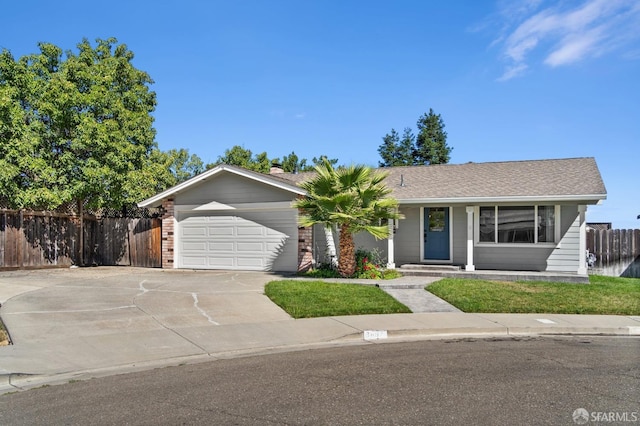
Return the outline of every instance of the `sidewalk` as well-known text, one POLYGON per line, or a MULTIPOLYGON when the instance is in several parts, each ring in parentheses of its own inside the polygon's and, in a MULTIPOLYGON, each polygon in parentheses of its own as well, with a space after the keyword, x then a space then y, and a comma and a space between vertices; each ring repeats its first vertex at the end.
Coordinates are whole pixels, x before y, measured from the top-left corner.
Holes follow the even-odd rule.
MULTIPOLYGON (((344 316, 295 320, 271 313, 271 317, 262 321, 213 324, 204 320, 196 322, 191 318, 167 325, 168 321, 181 314, 179 310, 162 317, 153 313, 155 297, 160 297, 161 285, 145 279, 142 293, 136 295, 130 287, 127 298, 147 298, 144 303, 137 301, 135 306, 119 306, 103 309, 101 315, 115 315, 116 321, 91 314, 91 323, 81 322, 63 338, 56 338, 56 326, 66 327, 73 318, 64 317, 63 323, 51 324, 51 339, 33 341, 25 340, 11 346, 0 348, 0 394, 21 389, 155 368, 234 357, 322 347, 432 339, 473 337, 477 338, 550 335, 597 335, 640 336, 640 316, 557 315, 547 314, 468 314, 460 312, 436 312, 382 315, 344 316), (126 311, 138 311, 139 320, 121 317, 126 311)), ((425 287, 424 279, 410 278, 377 284, 386 291, 418 294, 417 286, 425 287)), ((434 310, 449 309, 448 304, 431 299, 434 310)), ((247 290, 236 296, 245 298, 258 296, 247 290)), ((24 311, 13 315, 33 316, 40 313, 24 311)), ((50 287, 27 294, 34 298, 40 291, 48 292, 50 287)), ((46 286, 32 280, 28 288, 46 286)), ((189 308, 193 309, 194 302, 189 295, 189 308)), ((203 304, 208 294, 200 293, 203 304)), ((64 314, 82 315, 69 310, 64 314)), ((103 286, 100 291, 115 291, 103 286)), ((9 299, 0 293, 0 301, 9 299)), ((180 294, 172 289, 173 298, 180 294)), ((15 294, 19 291, 14 287, 10 290, 15 294)))

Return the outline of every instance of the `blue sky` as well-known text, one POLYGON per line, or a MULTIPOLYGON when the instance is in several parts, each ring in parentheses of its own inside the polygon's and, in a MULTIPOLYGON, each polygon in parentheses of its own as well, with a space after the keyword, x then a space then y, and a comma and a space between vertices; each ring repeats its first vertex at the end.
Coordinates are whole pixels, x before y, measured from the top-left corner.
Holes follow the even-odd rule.
POLYGON ((615 228, 640 228, 640 177, 640 3, 636 0, 491 0, 413 1, 339 0, 119 1, 102 2, 33 0, 27 3, 11 2, 3 5, 0 45, 17 57, 37 51, 37 42, 46 41, 72 51, 84 36, 90 40, 114 36, 135 53, 134 65, 152 75, 158 99, 155 125, 160 149, 185 148, 210 163, 234 144, 278 158, 293 151, 306 159, 323 154, 346 163, 377 165, 380 140, 392 128, 415 127, 416 119, 432 107, 444 120, 454 163, 595 156, 609 194, 603 205, 588 208, 587 220, 613 222, 615 228))

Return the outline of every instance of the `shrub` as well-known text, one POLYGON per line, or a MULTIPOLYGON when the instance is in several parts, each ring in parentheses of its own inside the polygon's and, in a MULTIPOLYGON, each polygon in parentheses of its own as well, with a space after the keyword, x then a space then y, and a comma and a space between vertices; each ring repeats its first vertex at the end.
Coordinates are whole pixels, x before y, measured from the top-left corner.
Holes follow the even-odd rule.
POLYGON ((354 275, 356 278, 367 279, 383 279, 382 266, 382 262, 379 251, 375 249, 370 251, 363 249, 358 249, 355 254, 356 258, 356 271, 354 275))
MULTIPOLYGON (((354 274, 351 278, 364 279, 393 279, 403 276, 395 270, 387 270, 385 267, 385 261, 378 249, 367 250, 360 247, 356 252, 356 270, 354 274)), ((338 271, 329 264, 319 264, 317 267, 301 274, 306 277, 313 278, 342 278, 338 271)))
POLYGON ((332 268, 330 264, 321 264, 315 268, 301 274, 306 277, 317 278, 341 278, 341 276, 336 269, 332 268))

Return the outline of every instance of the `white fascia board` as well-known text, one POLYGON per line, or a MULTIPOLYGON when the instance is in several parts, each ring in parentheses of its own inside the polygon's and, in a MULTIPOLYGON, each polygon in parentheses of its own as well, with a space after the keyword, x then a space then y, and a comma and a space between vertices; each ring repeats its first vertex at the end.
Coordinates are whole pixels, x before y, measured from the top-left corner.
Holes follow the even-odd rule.
POLYGON ((222 164, 215 167, 190 179, 164 191, 137 204, 140 207, 151 207, 162 202, 162 200, 185 190, 194 185, 206 180, 210 177, 215 175, 223 171, 227 171, 262 183, 300 195, 306 195, 306 191, 292 184, 291 185, 273 180, 266 175, 263 177, 256 172, 245 171, 244 169, 222 164))
POLYGON ((606 198, 606 194, 594 194, 592 195, 570 195, 548 196, 515 196, 493 197, 466 197, 444 198, 422 198, 398 199, 399 205, 424 204, 466 204, 489 203, 537 202, 538 203, 549 202, 557 203, 558 202, 583 202, 587 204, 597 204, 606 198))

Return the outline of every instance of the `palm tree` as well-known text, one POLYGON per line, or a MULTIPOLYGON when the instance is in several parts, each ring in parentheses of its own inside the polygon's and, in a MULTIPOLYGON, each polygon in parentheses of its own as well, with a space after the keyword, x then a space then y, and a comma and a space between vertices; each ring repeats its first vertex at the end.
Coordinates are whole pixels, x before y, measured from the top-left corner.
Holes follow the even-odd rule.
POLYGON ((387 173, 375 172, 368 166, 356 165, 334 169, 331 163, 326 160, 315 167, 316 176, 302 183, 301 187, 307 191, 307 195, 295 201, 292 206, 299 209, 301 214, 299 220, 300 226, 311 226, 315 224, 322 224, 326 227, 336 226, 339 230, 339 245, 338 272, 345 277, 352 276, 355 272, 356 265, 353 235, 359 232, 366 231, 377 239, 388 237, 389 228, 382 220, 389 219, 401 219, 402 217, 397 211, 398 201, 388 196, 391 191, 384 183, 387 173))

